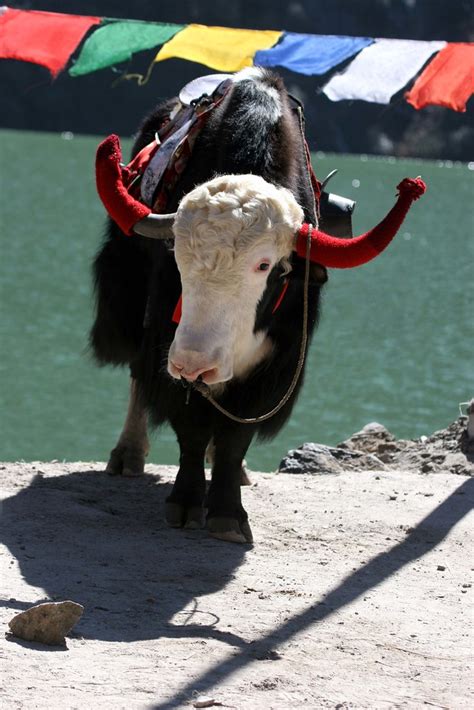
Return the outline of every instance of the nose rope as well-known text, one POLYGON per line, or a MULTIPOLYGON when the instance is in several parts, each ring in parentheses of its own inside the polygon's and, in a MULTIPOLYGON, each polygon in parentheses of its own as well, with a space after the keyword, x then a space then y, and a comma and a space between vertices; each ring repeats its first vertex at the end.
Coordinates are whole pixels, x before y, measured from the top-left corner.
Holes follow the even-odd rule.
POLYGON ((213 397, 209 386, 202 381, 197 380, 189 384, 197 391, 221 413, 225 416, 234 421, 243 424, 255 424, 269 419, 275 415, 288 401, 294 391, 302 371, 305 359, 308 336, 308 312, 309 290, 310 259, 311 245, 311 237, 312 225, 307 233, 306 243, 305 270, 303 292, 303 318, 300 351, 297 364, 296 369, 291 382, 286 392, 277 405, 272 409, 266 413, 256 417, 248 418, 243 418, 233 414, 220 405, 213 397))

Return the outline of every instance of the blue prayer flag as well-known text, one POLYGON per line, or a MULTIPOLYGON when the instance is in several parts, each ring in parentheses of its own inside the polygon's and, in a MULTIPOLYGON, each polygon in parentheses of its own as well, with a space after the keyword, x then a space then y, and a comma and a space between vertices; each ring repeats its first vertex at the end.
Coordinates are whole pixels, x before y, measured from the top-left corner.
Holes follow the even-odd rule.
POLYGON ((363 37, 305 34, 285 32, 277 45, 269 49, 256 51, 253 64, 268 67, 281 66, 295 72, 308 75, 323 74, 357 53, 374 42, 374 39, 363 37))

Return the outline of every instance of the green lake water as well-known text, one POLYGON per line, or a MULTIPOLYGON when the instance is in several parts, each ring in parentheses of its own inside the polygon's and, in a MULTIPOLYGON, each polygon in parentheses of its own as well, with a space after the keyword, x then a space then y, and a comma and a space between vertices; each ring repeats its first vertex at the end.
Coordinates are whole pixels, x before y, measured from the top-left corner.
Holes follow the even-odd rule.
MULTIPOLYGON (((335 192, 356 199, 355 232, 361 232, 374 225, 394 203, 396 185, 403 177, 421 174, 428 184, 426 197, 414 205, 394 242, 382 256, 364 267, 347 271, 331 271, 324 298, 321 323, 309 354, 306 383, 289 425, 273 442, 252 447, 248 457, 251 468, 273 471, 287 450, 310 440, 334 445, 372 420, 381 422, 400 437, 415 437, 445 426, 458 415, 458 403, 474 396, 474 333, 473 282, 474 172, 471 164, 316 154, 312 159, 320 178, 337 166, 340 172, 330 185, 335 192)), ((129 374, 124 370, 95 367, 87 351, 87 335, 92 319, 90 264, 99 243, 105 213, 95 194, 93 163, 98 138, 1 131, 1 273, 1 421, 0 460, 104 460, 115 442, 125 416, 129 374)), ((177 451, 172 430, 162 429, 154 436, 150 462, 177 463, 177 451)))

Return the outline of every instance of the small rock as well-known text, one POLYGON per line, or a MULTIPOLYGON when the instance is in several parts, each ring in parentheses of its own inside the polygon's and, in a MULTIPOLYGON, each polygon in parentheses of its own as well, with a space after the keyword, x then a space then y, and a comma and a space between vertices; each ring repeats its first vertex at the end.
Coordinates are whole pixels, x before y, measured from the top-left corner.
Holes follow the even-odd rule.
POLYGON ((15 616, 9 623, 9 627, 13 635, 24 640, 37 642, 49 645, 61 645, 65 643, 65 637, 81 617, 84 609, 82 605, 72 601, 63 601, 61 602, 49 602, 38 604, 15 616))
POLYGON ((437 567, 437 571, 445 571, 446 569, 447 568, 443 565, 438 565, 437 567))
POLYGON ((194 702, 193 701, 193 706, 196 708, 204 708, 211 707, 216 705, 220 705, 220 703, 216 703, 215 699, 211 697, 207 696, 198 696, 194 702))
POLYGON ((387 454, 397 449, 397 443, 394 436, 382 425, 376 422, 368 423, 361 431, 355 433, 340 445, 346 447, 351 450, 356 450, 360 452, 378 455, 383 453, 387 454))
POLYGON ((444 465, 446 470, 457 475, 462 475, 473 476, 474 472, 473 459, 472 453, 469 460, 463 453, 455 452, 457 453, 449 453, 446 455, 444 465))

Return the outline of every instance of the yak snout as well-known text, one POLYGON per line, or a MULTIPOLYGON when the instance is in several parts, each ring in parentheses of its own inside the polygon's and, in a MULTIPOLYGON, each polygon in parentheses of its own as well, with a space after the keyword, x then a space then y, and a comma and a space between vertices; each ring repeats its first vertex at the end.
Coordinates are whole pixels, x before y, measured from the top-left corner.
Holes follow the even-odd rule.
POLYGON ((191 382, 196 381, 199 377, 208 385, 226 381, 232 378, 232 372, 231 368, 224 358, 222 348, 216 348, 208 352, 180 346, 175 340, 172 345, 169 353, 168 364, 168 371, 171 376, 177 379, 183 378, 191 382))

